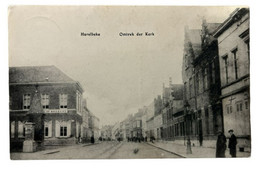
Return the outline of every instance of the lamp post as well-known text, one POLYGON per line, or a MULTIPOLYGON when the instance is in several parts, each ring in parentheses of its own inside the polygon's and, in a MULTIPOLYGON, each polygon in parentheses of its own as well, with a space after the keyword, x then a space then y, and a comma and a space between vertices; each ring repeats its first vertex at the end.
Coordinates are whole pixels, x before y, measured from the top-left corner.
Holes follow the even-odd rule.
POLYGON ((187 144, 186 150, 186 154, 192 154, 191 146, 190 135, 190 126, 191 128, 190 123, 191 118, 190 113, 190 106, 187 100, 185 100, 185 105, 184 103, 185 111, 185 115, 186 127, 187 133, 186 131, 187 138, 187 142, 186 146, 187 144))

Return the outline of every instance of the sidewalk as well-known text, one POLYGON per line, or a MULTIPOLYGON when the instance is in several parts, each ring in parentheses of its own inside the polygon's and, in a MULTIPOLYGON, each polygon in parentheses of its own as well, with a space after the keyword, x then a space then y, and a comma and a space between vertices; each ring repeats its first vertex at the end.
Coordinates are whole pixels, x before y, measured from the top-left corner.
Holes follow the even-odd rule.
MULTIPOLYGON (((186 146, 182 144, 178 144, 173 141, 155 141, 154 143, 148 142, 147 143, 151 145, 164 150, 169 151, 185 158, 215 158, 215 152, 216 152, 215 148, 201 147, 197 147, 193 146, 191 147, 192 151, 192 154, 187 154, 186 151, 186 146)), ((237 157, 250 157, 251 152, 241 152, 237 151, 237 157)), ((226 156, 227 158, 231 158, 228 148, 226 151, 226 156)))
POLYGON ((18 152, 11 152, 10 155, 10 159, 13 160, 30 159, 31 159, 32 154, 35 157, 32 159, 37 160, 42 160, 45 155, 57 153, 65 150, 68 151, 75 149, 79 147, 91 146, 92 145, 100 144, 100 142, 97 142, 93 144, 91 143, 82 143, 73 145, 61 146, 53 148, 48 148, 45 150, 38 151, 30 153, 18 152))

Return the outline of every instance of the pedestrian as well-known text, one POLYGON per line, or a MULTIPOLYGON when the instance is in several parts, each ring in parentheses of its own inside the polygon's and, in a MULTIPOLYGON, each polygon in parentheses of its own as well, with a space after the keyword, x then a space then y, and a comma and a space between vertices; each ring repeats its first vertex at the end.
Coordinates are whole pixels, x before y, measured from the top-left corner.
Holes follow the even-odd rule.
POLYGON ((201 147, 203 143, 203 136, 201 132, 199 135, 199 141, 201 147))
POLYGON ((216 145, 216 157, 219 158, 223 158, 225 157, 226 143, 226 137, 222 131, 218 131, 218 137, 216 145))
POLYGON ((236 157, 236 151, 237 139, 235 135, 234 136, 234 131, 231 129, 228 131, 230 135, 228 146, 228 147, 230 150, 230 154, 232 157, 236 157))
POLYGON ((95 142, 94 136, 91 136, 91 143, 94 144, 95 142))

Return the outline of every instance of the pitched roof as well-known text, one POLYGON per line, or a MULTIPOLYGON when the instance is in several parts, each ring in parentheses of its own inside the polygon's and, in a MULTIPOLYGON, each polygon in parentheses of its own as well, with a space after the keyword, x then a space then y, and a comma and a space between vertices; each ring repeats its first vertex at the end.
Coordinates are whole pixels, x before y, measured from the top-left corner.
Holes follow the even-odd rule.
POLYGON ((30 66, 28 67, 10 67, 9 70, 9 83, 25 83, 44 82, 76 82, 56 67, 54 66, 30 66))
POLYGON ((247 14, 248 12, 249 14, 249 8, 237 8, 237 9, 233 11, 230 15, 217 29, 214 34, 214 37, 218 37, 225 31, 233 24, 238 21, 238 18, 243 16, 247 14))

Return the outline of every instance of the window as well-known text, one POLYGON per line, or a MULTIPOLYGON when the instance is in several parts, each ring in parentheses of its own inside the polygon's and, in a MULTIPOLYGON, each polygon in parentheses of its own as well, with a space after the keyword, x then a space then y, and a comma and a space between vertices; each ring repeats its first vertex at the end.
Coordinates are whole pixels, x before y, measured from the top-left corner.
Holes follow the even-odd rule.
POLYGON ((232 112, 232 105, 226 105, 227 114, 233 113, 232 112))
POLYGON ((249 108, 248 101, 247 99, 245 102, 245 109, 248 109, 249 108))
POLYGON ((30 94, 24 94, 23 97, 23 109, 28 110, 26 109, 30 109, 30 102, 31 98, 30 94))
POLYGON ((60 136, 67 136, 67 126, 61 126, 60 129, 60 136))
POLYGON ((192 78, 190 78, 189 81, 189 87, 190 99, 192 96, 192 78))
POLYGON ((81 112, 82 110, 82 96, 80 92, 78 90, 76 93, 76 107, 77 111, 81 112))
POLYGON ((223 56, 225 67, 225 74, 226 80, 226 84, 228 84, 228 59, 227 61, 228 56, 226 55, 224 56, 223 56))
POLYGON ((141 127, 141 121, 139 119, 137 122, 137 127, 141 127))
POLYGON ((199 92, 199 72, 198 72, 195 77, 196 77, 196 90, 198 94, 199 92))
POLYGON ((43 107, 43 109, 48 109, 49 107, 49 95, 47 94, 42 94, 41 97, 41 103, 43 107))
POLYGON ((237 54, 237 48, 232 51, 232 52, 234 59, 234 63, 235 75, 235 79, 238 79, 238 65, 237 61, 238 63, 237 54))
POLYGON ((67 108, 67 94, 60 94, 60 108, 65 109, 67 108))
POLYGON ((48 137, 49 135, 49 129, 46 125, 44 131, 44 136, 48 137))
POLYGON ((214 59, 211 65, 212 71, 212 77, 211 75, 212 80, 212 84, 215 84, 215 79, 216 81, 215 77, 216 79, 215 72, 215 64, 214 59))
POLYGON ((12 97, 10 95, 9 100, 9 107, 11 110, 12 104, 12 97))
POLYGON ((243 111, 243 105, 241 101, 236 103, 237 111, 237 112, 242 111, 243 111))
POLYGON ((248 62, 248 68, 250 72, 250 46, 249 39, 245 42, 247 46, 248 62))
POLYGON ((209 134, 209 116, 208 109, 206 106, 205 111, 205 117, 206 129, 206 133, 209 134))
POLYGON ((208 78, 207 80, 208 76, 207 73, 207 69, 206 67, 203 71, 203 87, 205 91, 208 87, 208 78))

